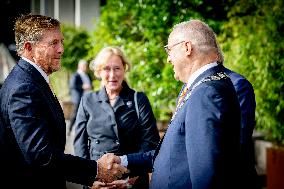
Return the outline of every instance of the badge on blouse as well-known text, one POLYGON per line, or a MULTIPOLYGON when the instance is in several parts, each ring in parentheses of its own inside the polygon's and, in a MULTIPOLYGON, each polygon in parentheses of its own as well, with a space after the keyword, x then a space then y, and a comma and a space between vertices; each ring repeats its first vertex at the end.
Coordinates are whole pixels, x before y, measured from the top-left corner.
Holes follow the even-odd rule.
POLYGON ((129 109, 132 105, 132 101, 127 101, 126 104, 128 107, 129 109))

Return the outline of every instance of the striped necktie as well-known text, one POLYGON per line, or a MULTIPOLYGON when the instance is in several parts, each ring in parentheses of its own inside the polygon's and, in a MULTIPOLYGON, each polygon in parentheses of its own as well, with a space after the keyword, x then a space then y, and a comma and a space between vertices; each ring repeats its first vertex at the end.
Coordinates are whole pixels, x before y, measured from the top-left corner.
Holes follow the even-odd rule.
POLYGON ((177 106, 175 107, 179 107, 180 104, 184 98, 188 90, 188 88, 189 87, 185 86, 180 94, 178 98, 177 106))

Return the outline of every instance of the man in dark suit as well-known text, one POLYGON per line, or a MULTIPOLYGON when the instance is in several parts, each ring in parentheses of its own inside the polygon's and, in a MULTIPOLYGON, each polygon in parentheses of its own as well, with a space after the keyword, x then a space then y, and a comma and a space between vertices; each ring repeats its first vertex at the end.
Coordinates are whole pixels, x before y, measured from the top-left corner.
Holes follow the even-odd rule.
POLYGON ((92 84, 91 79, 87 73, 87 68, 88 64, 87 61, 82 59, 78 63, 78 67, 76 72, 71 76, 69 84, 70 91, 72 103, 73 103, 73 111, 71 115, 70 122, 69 130, 68 134, 70 135, 71 132, 76 119, 76 117, 78 109, 82 95, 86 92, 91 90, 92 88, 92 84))
POLYGON ((255 167, 255 163, 254 144, 252 137, 255 125, 255 110, 256 106, 254 90, 252 84, 243 76, 231 70, 224 68, 226 73, 230 78, 233 84, 237 94, 240 106, 241 112, 241 131, 240 135, 241 153, 241 158, 242 162, 241 164, 245 170, 242 173, 242 177, 245 179, 246 187, 250 189, 260 188, 260 183, 258 183, 257 174, 255 167))
POLYGON ((180 188, 195 189, 233 189, 246 188, 243 182, 242 172, 241 163, 240 133, 241 127, 241 113, 237 95, 233 85, 230 79, 225 73, 225 69, 219 62, 222 56, 216 37, 212 29, 208 25, 201 21, 197 20, 192 20, 178 24, 174 27, 168 39, 168 43, 165 47, 168 54, 168 61, 173 65, 174 75, 176 79, 186 83, 182 89, 177 100, 177 106, 164 137, 157 150, 146 153, 129 154, 125 156, 117 157, 107 153, 111 168, 111 161, 119 162, 131 170, 149 171, 153 170, 150 186, 151 189, 176 189, 180 188))
MULTIPOLYGON (((18 54, 21 58, 7 77, 0 91, 0 169, 1 174, 0 181, 1 188, 26 188, 33 189, 37 188, 46 189, 61 189, 66 188, 66 180, 72 182, 88 185, 92 185, 95 178, 103 178, 102 175, 107 174, 103 165, 106 165, 105 159, 101 159, 97 162, 66 154, 64 154, 65 142, 65 122, 63 112, 57 99, 49 87, 49 75, 54 72, 60 69, 60 59, 63 53, 63 36, 61 32, 59 21, 50 17, 38 15, 23 15, 17 19, 14 28, 18 54)), ((117 170, 113 170, 114 175, 119 174, 117 170)))

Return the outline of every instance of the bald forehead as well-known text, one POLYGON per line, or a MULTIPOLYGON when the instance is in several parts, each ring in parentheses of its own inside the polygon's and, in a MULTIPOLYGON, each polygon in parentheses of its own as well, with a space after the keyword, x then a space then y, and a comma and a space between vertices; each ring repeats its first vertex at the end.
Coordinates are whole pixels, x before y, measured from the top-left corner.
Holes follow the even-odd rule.
POLYGON ((168 43, 171 44, 169 43, 177 41, 181 40, 185 40, 185 37, 182 32, 181 32, 176 29, 174 29, 170 34, 168 38, 168 43))
POLYGON ((185 40, 191 40, 192 42, 199 41, 201 42, 202 41, 206 38, 210 39, 211 38, 216 38, 213 36, 215 36, 213 31, 208 25, 203 22, 199 20, 192 20, 188 21, 182 22, 174 26, 174 27, 170 35, 169 36, 168 41, 171 41, 172 39, 185 40))
POLYGON ((173 31, 178 32, 184 32, 188 30, 195 29, 197 30, 205 27, 207 28, 208 27, 204 22, 197 20, 192 20, 188 21, 182 22, 174 26, 173 31))
POLYGON ((180 40, 184 40, 189 36, 186 36, 188 30, 190 30, 190 22, 192 21, 188 21, 186 22, 182 22, 174 26, 173 30, 172 31, 169 36, 168 41, 180 40))

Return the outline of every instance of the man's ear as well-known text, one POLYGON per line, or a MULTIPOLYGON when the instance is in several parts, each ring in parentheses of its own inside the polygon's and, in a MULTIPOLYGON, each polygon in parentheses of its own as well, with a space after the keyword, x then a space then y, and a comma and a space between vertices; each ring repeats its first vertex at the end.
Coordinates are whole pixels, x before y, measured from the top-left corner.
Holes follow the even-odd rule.
POLYGON ((187 56, 191 55, 192 51, 192 43, 190 41, 186 41, 188 42, 185 42, 186 50, 186 55, 189 55, 187 56))
POLYGON ((24 46, 24 50, 25 49, 29 51, 33 50, 32 49, 32 46, 30 42, 25 42, 24 46))

